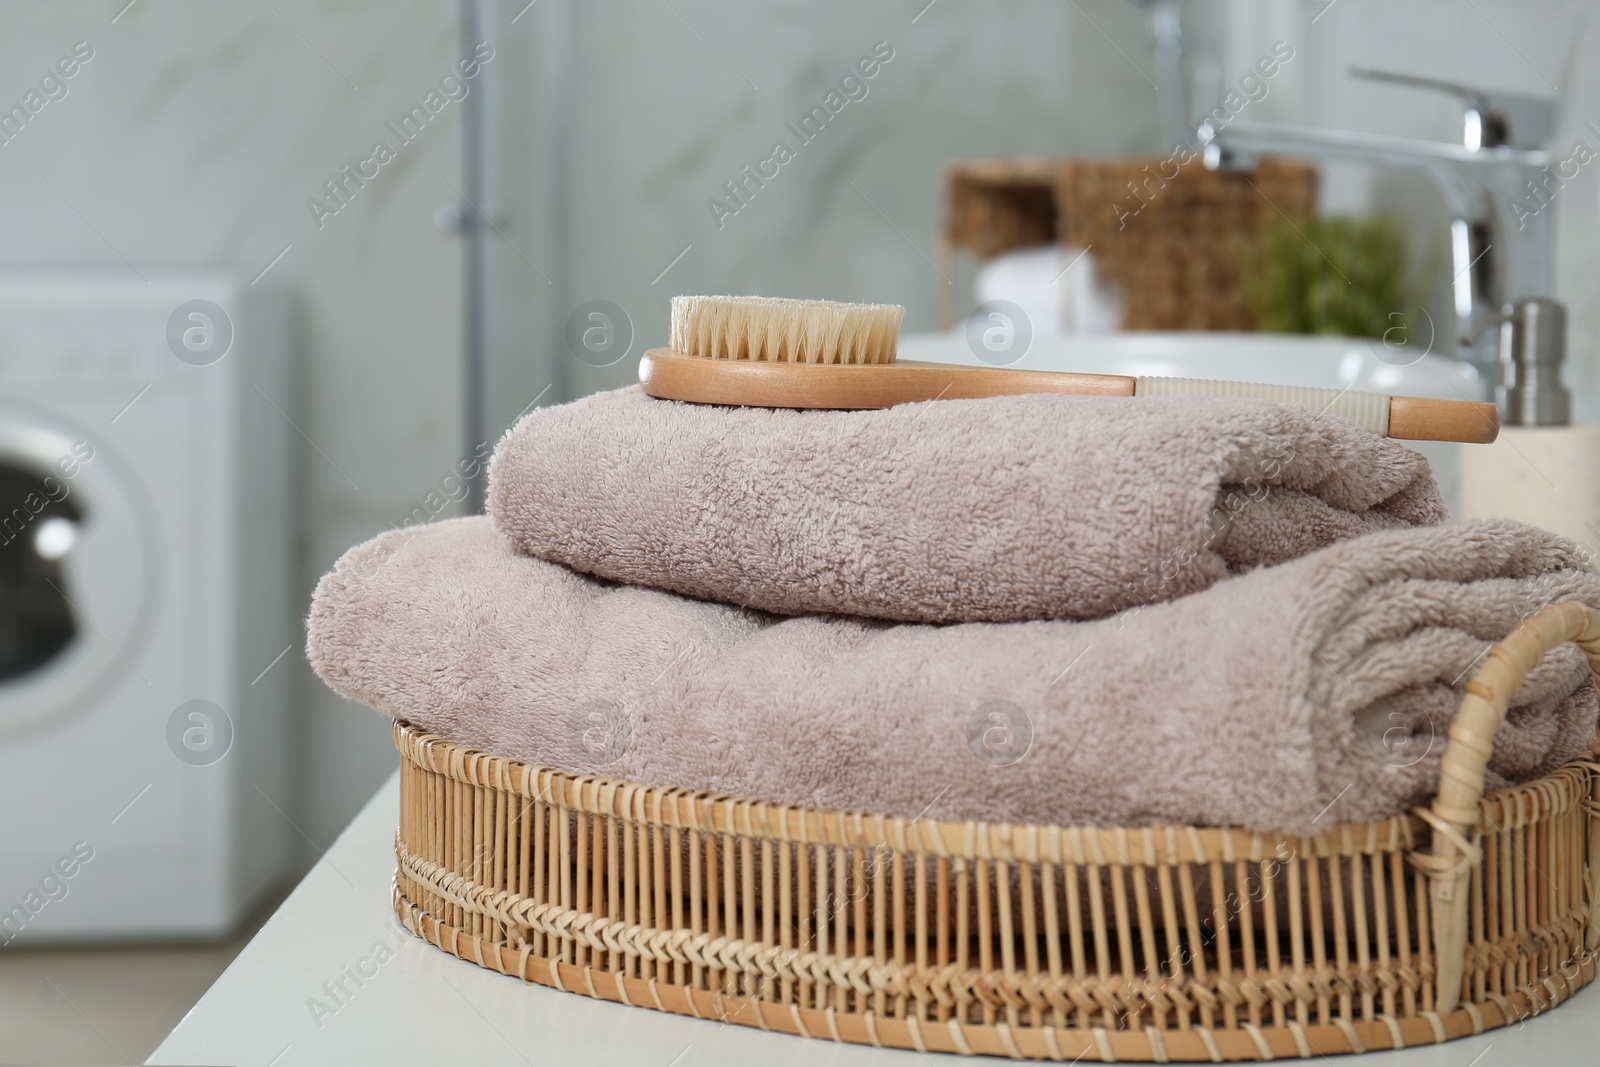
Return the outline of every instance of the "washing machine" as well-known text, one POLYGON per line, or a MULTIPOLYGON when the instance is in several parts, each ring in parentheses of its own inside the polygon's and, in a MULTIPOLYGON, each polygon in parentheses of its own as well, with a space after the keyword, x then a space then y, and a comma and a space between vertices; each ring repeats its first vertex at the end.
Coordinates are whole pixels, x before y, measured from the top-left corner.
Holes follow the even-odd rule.
POLYGON ((51 942, 223 937, 287 871, 294 836, 288 731, 299 642, 294 599, 295 501, 290 491, 294 428, 287 303, 223 276, 0 278, 0 929, 0 948, 51 942))

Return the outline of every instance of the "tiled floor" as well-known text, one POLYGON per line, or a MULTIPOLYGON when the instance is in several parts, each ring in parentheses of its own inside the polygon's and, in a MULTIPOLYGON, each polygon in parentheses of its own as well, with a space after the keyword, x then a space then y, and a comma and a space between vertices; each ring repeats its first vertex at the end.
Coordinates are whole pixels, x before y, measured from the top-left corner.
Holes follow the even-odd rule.
POLYGON ((231 940, 221 944, 0 951, 0 1063, 105 1064, 142 1063, 241 950, 287 893, 287 886, 231 940))

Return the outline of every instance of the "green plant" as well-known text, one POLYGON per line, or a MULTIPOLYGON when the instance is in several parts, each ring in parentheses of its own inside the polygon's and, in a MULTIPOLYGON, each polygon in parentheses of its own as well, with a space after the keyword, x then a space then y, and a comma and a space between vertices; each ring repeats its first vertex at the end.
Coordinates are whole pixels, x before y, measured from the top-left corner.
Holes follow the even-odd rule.
POLYGON ((1258 329, 1275 332, 1384 338, 1403 344, 1407 339, 1396 334, 1410 325, 1405 309, 1416 305, 1416 294, 1406 281, 1406 237, 1399 223, 1386 216, 1316 216, 1292 222, 1280 218, 1267 226, 1257 240, 1244 243, 1240 263, 1244 286, 1258 329))

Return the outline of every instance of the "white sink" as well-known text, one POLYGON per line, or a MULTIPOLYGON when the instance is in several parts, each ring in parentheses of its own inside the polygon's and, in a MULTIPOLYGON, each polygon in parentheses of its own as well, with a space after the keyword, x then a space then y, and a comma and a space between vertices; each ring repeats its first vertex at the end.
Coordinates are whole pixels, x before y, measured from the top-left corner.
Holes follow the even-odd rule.
MULTIPOLYGON (((1406 348, 1390 349, 1380 340, 1259 333, 1183 332, 1132 332, 1084 335, 1045 335, 1032 338, 1021 358, 1004 365, 1017 369, 1203 378, 1365 390, 1389 394, 1448 399, 1490 400, 1489 388, 1472 366, 1431 352, 1418 357, 1406 348)), ((900 359, 982 366, 988 361, 978 359, 963 331, 902 334, 897 351, 900 359)), ((1457 496, 1459 446, 1442 443, 1407 443, 1428 457, 1452 508, 1457 496)))

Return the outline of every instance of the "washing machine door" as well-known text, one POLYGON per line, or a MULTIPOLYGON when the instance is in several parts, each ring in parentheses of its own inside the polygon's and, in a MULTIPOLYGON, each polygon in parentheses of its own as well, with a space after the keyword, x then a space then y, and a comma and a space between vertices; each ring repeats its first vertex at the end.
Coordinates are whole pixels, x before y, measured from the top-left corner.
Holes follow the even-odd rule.
POLYGON ((44 727, 83 708, 92 697, 127 673, 138 673, 137 658, 148 638, 159 582, 159 538, 131 470, 103 439, 55 412, 18 401, 0 399, 0 735, 44 727))

